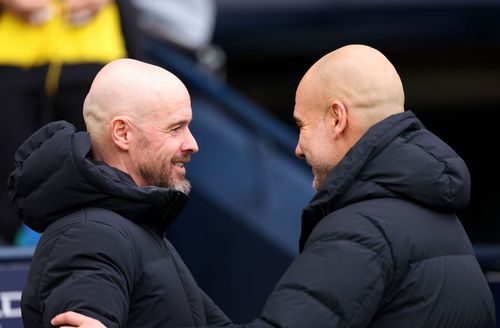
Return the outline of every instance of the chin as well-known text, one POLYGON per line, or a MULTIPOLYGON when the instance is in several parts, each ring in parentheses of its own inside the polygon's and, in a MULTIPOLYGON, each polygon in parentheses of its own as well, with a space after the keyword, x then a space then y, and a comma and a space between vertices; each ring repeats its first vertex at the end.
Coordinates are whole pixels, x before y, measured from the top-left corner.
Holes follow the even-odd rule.
POLYGON ((315 192, 317 192, 319 188, 319 185, 316 179, 314 179, 312 183, 312 187, 315 192))
POLYGON ((317 192, 321 187, 324 183, 326 179, 321 177, 314 177, 312 185, 314 190, 317 192))
POLYGON ((176 181, 171 188, 175 190, 179 191, 187 195, 189 195, 189 194, 191 190, 191 185, 188 179, 183 179, 179 181, 176 181))

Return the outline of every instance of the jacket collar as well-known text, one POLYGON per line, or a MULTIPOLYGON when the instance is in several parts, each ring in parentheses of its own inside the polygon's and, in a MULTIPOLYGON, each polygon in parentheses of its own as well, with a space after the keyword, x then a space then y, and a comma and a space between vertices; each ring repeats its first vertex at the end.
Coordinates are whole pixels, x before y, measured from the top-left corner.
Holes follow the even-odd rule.
POLYGON ((393 115, 378 123, 369 129, 357 143, 352 147, 341 161, 328 174, 325 182, 313 197, 307 207, 303 210, 302 217, 302 225, 301 234, 299 242, 299 251, 302 251, 309 236, 314 228, 321 219, 336 209, 343 207, 349 199, 345 194, 350 187, 355 183, 357 177, 364 166, 393 140, 398 135, 403 131, 412 127, 417 128, 423 126, 411 111, 407 111, 402 113, 393 115))
POLYGON ((138 188, 129 175, 104 163, 92 160, 90 138, 87 132, 77 132, 69 122, 59 121, 48 124, 36 132, 21 145, 15 155, 15 169, 9 178, 8 191, 12 204, 18 215, 29 227, 38 232, 44 231, 48 225, 65 215, 84 207, 99 207, 113 211, 132 221, 151 227, 161 235, 184 207, 189 197, 178 191, 166 188, 154 187, 138 188))

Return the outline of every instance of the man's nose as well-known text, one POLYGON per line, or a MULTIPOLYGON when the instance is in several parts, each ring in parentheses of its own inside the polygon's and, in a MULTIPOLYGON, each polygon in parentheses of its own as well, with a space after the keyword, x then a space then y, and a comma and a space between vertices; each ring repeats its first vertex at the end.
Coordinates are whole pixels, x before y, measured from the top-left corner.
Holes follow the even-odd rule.
POLYGON ((299 158, 304 159, 305 157, 305 155, 302 150, 300 146, 300 143, 297 143, 297 145, 295 149, 295 155, 299 158))
POLYGON ((188 133, 186 142, 184 144, 184 149, 182 150, 187 151, 193 153, 195 153, 199 151, 199 149, 196 141, 190 130, 188 130, 188 133))

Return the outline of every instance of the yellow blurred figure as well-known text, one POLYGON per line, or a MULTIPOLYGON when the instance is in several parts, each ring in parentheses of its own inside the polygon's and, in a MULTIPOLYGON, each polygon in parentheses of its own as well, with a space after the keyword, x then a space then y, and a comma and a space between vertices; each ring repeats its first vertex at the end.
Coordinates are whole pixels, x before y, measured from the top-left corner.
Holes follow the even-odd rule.
POLYGON ((59 1, 53 1, 43 8, 37 11, 30 16, 31 21, 26 21, 12 12, 4 10, 0 17, 0 43, 3 47, 0 51, 0 63, 26 67, 30 67, 53 62, 69 63, 90 62, 106 63, 112 60, 126 56, 126 51, 120 25, 119 13, 115 3, 107 3, 93 18, 90 10, 84 11, 76 16, 70 16, 68 12, 59 1))
POLYGON ((71 3, 67 1, 50 1, 42 7, 34 9, 29 15, 20 15, 14 11, 4 10, 0 15, 0 43, 2 47, 0 51, 0 64, 24 67, 31 67, 51 63, 51 68, 46 85, 48 94, 54 93, 57 81, 57 72, 63 63, 72 63, 91 62, 104 64, 112 60, 125 57, 126 53, 124 42, 120 27, 119 13, 115 3, 111 2, 104 3, 98 12, 85 8, 75 12, 71 12, 71 3))
MULTIPOLYGON (((137 58, 130 50, 140 50, 130 39, 126 32, 133 30, 129 25, 135 25, 131 15, 128 0, 0 0, 0 119, 4 124, 4 128, 0 130, 0 184, 4 184, 13 166, 13 155, 15 150, 23 140, 42 125, 54 120, 67 120, 80 129, 84 129, 82 110, 84 98, 96 73, 107 63, 118 58, 130 57, 137 58)), ((0 187, 0 244, 10 244, 15 242, 15 233, 20 225, 9 205, 4 189, 0 187)))

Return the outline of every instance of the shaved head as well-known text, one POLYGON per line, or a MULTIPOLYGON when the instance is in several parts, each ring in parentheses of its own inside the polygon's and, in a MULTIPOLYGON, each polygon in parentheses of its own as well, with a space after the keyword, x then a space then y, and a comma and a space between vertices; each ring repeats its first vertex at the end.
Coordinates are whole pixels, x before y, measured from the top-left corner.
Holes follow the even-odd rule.
POLYGON ((300 129, 299 140, 295 151, 297 156, 306 160, 312 168, 314 177, 313 185, 316 190, 323 184, 327 175, 342 159, 349 150, 366 132, 370 127, 391 115, 404 111, 404 93, 401 80, 395 68, 385 56, 376 49, 363 45, 348 45, 331 52, 320 59, 308 70, 300 82, 296 93, 294 113, 294 117, 300 129))
POLYGON ((382 53, 375 49, 364 45, 348 45, 329 53, 316 62, 305 75, 298 88, 298 92, 304 91, 312 93, 318 102, 318 108, 326 109, 335 99, 344 103, 352 115, 366 128, 391 115, 404 110, 404 92, 400 77, 392 64, 382 53))
POLYGON ((83 112, 86 126, 91 138, 93 157, 129 174, 138 186, 156 186, 175 189, 188 194, 190 188, 189 182, 185 177, 185 164, 189 162, 191 154, 198 151, 198 146, 189 129, 192 116, 190 96, 185 86, 175 75, 160 67, 130 59, 118 59, 103 67, 96 76, 85 100, 83 112))
POLYGON ((86 127, 97 147, 99 147, 108 133, 109 124, 114 117, 121 116, 128 116, 140 125, 149 114, 161 108, 165 103, 175 106, 178 101, 183 99, 188 92, 184 85, 175 75, 160 67, 131 59, 120 59, 107 64, 96 76, 84 103, 83 112, 86 127))

